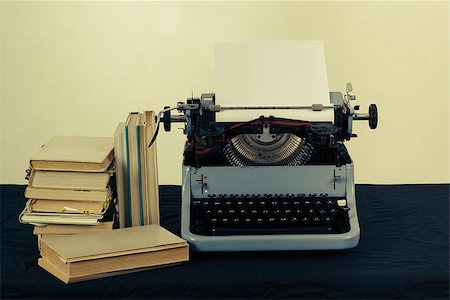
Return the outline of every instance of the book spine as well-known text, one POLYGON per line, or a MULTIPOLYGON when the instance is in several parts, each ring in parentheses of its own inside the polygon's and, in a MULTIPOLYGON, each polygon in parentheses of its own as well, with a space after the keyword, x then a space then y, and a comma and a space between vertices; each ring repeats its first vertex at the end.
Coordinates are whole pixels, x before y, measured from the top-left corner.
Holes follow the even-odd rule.
POLYGON ((125 142, 126 156, 127 184, 128 188, 127 191, 128 197, 126 200, 126 217, 125 221, 126 223, 126 227, 132 226, 132 215, 131 210, 132 212, 131 203, 131 184, 130 163, 129 142, 129 131, 128 124, 126 124, 125 129, 125 142))
POLYGON ((140 128, 138 123, 136 126, 136 136, 137 146, 137 158, 138 162, 137 166, 138 174, 139 197, 139 207, 140 221, 140 225, 144 225, 143 203, 143 199, 142 195, 143 193, 142 184, 142 179, 141 181, 142 175, 141 163, 140 138, 140 128))

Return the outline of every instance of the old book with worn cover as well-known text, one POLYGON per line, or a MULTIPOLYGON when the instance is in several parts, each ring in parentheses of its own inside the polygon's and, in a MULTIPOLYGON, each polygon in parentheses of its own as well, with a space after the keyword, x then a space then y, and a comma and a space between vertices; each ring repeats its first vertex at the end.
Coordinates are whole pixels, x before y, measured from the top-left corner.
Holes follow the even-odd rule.
POLYGON ((114 275, 118 272, 138 271, 144 268, 167 265, 189 261, 189 251, 187 242, 158 225, 151 225, 123 228, 115 230, 66 236, 43 236, 40 242, 40 250, 43 259, 39 260, 39 265, 66 283, 77 281, 114 275))
POLYGON ((39 170, 79 171, 92 172, 103 172, 107 170, 111 163, 114 157, 113 148, 114 150, 114 139, 109 137, 91 137, 69 136, 54 136, 35 154, 32 157, 30 163, 33 168, 39 170))
POLYGON ((51 171, 32 170, 29 180, 29 186, 35 188, 59 189, 80 190, 96 190, 103 191, 107 189, 112 174, 105 172, 100 173, 84 172, 51 171))
POLYGON ((33 235, 70 235, 84 233, 100 231, 112 230, 114 221, 112 219, 111 221, 99 222, 98 225, 91 226, 77 225, 52 224, 45 226, 34 226, 33 235))

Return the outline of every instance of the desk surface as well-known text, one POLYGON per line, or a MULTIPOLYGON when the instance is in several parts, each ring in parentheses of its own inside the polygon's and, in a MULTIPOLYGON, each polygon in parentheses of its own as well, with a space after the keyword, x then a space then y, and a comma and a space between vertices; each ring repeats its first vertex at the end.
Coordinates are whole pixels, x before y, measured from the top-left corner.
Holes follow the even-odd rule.
MULTIPOLYGON (((190 262, 182 265, 69 285, 64 284, 36 265, 39 255, 35 238, 32 234, 32 226, 18 223, 17 218, 25 203, 23 195, 24 186, 1 185, 1 298, 137 298, 141 299, 156 298, 300 298, 377 299, 408 298, 449 299, 449 185, 357 185, 356 191, 361 230, 361 244, 355 249, 336 251, 310 251, 243 253, 192 253, 190 262)), ((180 186, 161 186, 161 203, 162 225, 173 232, 180 234, 180 186)))

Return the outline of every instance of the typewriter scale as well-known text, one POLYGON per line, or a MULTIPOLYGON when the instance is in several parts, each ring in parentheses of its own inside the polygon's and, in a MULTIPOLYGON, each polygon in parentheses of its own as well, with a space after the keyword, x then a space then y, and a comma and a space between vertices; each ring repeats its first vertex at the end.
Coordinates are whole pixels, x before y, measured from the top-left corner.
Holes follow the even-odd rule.
POLYGON ((311 122, 270 116, 244 122, 216 122, 216 114, 226 110, 255 109, 243 107, 222 107, 215 103, 215 94, 203 94, 200 99, 192 98, 185 103, 179 102, 176 108, 182 115, 171 115, 170 111, 175 109, 166 108, 161 119, 167 132, 173 122, 184 122, 187 139, 185 146, 182 173, 182 208, 181 233, 195 251, 245 251, 342 249, 355 247, 359 241, 360 232, 357 214, 354 186, 354 166, 343 141, 356 136, 352 131, 352 120, 368 120, 372 129, 377 127, 377 105, 370 105, 368 114, 355 113, 360 107, 351 107, 349 102, 355 98, 351 93, 351 84, 344 98, 341 93, 330 92, 330 106, 317 105, 294 107, 288 109, 334 110, 335 122, 311 122))

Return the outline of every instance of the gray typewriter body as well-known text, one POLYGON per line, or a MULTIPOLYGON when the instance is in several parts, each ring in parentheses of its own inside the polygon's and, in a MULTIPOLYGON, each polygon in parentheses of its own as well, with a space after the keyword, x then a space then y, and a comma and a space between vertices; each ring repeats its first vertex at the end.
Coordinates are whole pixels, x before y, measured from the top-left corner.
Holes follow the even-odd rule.
POLYGON ((195 251, 260 251, 283 250, 319 250, 352 248, 358 245, 360 233, 354 187, 354 165, 343 142, 355 136, 352 132, 352 121, 357 120, 368 120, 372 129, 377 127, 377 110, 374 104, 370 106, 368 115, 357 113, 358 107, 352 108, 349 101, 354 99, 349 87, 344 98, 341 93, 330 93, 330 106, 292 107, 292 109, 309 109, 313 110, 334 109, 335 122, 312 122, 269 116, 243 122, 216 122, 216 114, 225 109, 247 109, 243 107, 226 108, 216 104, 214 94, 203 94, 201 98, 189 98, 186 103, 180 101, 176 108, 183 115, 171 115, 171 109, 166 109, 162 118, 166 131, 170 130, 171 122, 184 122, 187 139, 185 146, 182 173, 181 234, 195 251))

